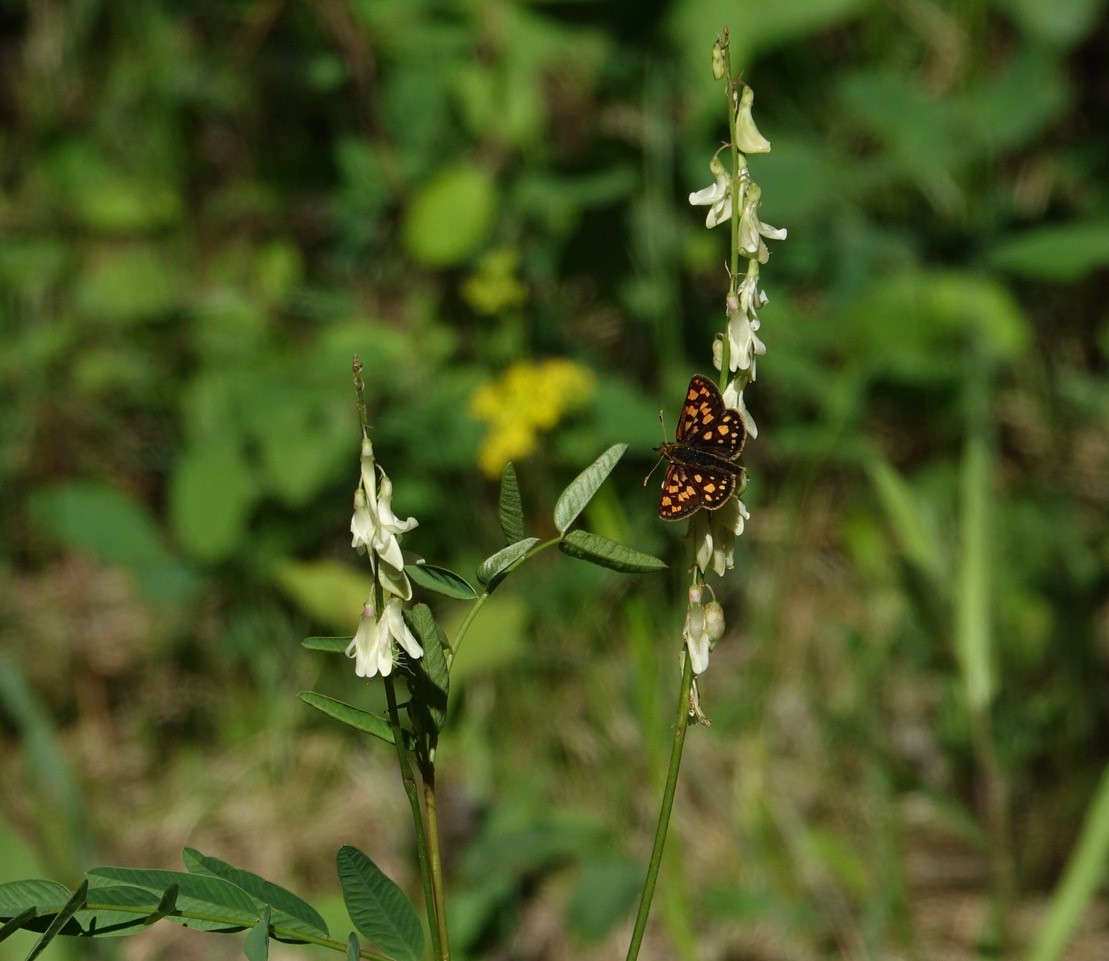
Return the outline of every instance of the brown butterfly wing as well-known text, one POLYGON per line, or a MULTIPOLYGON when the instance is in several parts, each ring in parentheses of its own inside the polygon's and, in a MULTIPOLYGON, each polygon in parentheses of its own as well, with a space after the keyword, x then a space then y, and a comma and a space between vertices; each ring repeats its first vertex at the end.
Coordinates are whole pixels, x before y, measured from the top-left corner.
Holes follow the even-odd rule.
POLYGON ((701 499, 695 487, 691 484, 686 471, 681 465, 671 463, 667 468, 663 480, 659 508, 659 517, 664 520, 680 520, 696 512, 701 506, 701 499))
POLYGON ((742 451, 746 437, 746 431, 739 411, 726 407, 720 390, 714 382, 699 374, 693 376, 687 389, 675 435, 677 441, 726 460, 735 460, 742 451))

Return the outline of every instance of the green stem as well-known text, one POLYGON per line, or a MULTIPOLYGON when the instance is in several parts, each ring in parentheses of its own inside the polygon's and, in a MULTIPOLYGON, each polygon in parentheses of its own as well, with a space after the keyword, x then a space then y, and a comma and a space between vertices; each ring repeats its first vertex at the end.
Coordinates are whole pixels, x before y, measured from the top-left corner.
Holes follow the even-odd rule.
POLYGON ((424 797, 428 828, 432 895, 435 903, 435 916, 438 930, 437 955, 442 961, 449 961, 450 952, 445 901, 444 880, 442 867, 437 810, 434 767, 430 762, 424 781, 424 797))
MULTIPOLYGON (((454 638, 449 650, 445 652, 448 669, 450 668, 461 644, 477 614, 491 595, 492 590, 486 590, 476 598, 454 638)), ((534 546, 501 573, 501 581, 527 560, 539 553, 558 543, 562 538, 556 537, 534 546)))
POLYGON ((688 727, 690 695, 693 679, 692 665, 687 651, 683 651, 683 672, 671 754, 653 847, 632 937, 627 954, 627 961, 635 961, 640 950, 659 872, 667 833, 671 816, 685 738, 688 727))
POLYGON ((404 735, 399 716, 393 675, 384 677, 389 717, 394 737, 394 743, 405 791, 409 801, 415 831, 418 860, 421 874, 426 909, 435 957, 442 957, 443 946, 440 942, 437 902, 433 891, 431 870, 429 864, 427 839, 425 834, 417 786, 405 746, 404 735))

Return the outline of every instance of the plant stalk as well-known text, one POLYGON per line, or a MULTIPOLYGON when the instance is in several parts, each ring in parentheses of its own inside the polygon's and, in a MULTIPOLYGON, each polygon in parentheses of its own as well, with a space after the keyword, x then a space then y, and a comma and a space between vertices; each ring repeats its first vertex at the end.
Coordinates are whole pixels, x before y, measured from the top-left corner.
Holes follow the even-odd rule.
POLYGON ((627 955, 627 961, 635 961, 640 950, 659 872, 673 806, 684 743, 689 721, 690 694, 693 680, 692 664, 687 651, 683 647, 683 671, 673 740, 667 776, 650 861, 633 932, 627 955))

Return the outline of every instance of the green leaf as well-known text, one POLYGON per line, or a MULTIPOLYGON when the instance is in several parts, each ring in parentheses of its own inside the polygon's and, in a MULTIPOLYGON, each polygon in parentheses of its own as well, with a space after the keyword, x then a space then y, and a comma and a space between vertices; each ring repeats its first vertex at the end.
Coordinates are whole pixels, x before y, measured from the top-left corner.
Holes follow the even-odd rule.
POLYGON ((171 884, 162 897, 147 889, 125 884, 110 884, 91 887, 86 896, 85 907, 76 914, 74 919, 80 926, 82 934, 98 937, 113 937, 134 934, 160 919, 176 912, 177 886, 171 884), (159 911, 166 901, 171 902, 171 911, 159 911))
POLYGON ((539 542, 539 538, 531 537, 510 545, 500 550, 483 561, 477 572, 478 581, 490 592, 500 583, 509 568, 527 553, 533 546, 539 542))
POLYGON ((1089 806, 1077 841, 1062 877, 1053 896, 1045 918, 1040 924, 1027 955, 1027 961, 1057 961, 1062 957, 1085 911, 1096 898, 1106 876, 1106 865, 1109 861, 1109 766, 1107 766, 1089 806))
POLYGON ((642 882, 642 865, 628 858, 607 856, 584 863, 575 889, 567 907, 567 917, 575 932, 585 939, 593 941, 600 940, 630 912, 636 901, 642 882))
POLYGON ((30 921, 36 917, 36 910, 34 906, 26 908, 23 912, 14 915, 4 924, 0 926, 0 942, 5 940, 16 931, 22 929, 30 921))
POLYGON ((155 596, 179 593, 189 587, 190 573, 166 547, 155 520, 145 505, 108 485, 91 482, 68 482, 32 493, 30 504, 35 520, 62 544, 93 556, 106 563, 124 566, 134 570, 145 588, 155 596))
POLYGON ((249 961, 267 961, 269 953, 269 944, 270 908, 268 905, 264 908, 260 922, 248 933, 244 943, 244 953, 249 961))
POLYGON ((1109 263, 1109 220, 1072 223, 1030 230, 997 245, 988 253, 988 262, 995 267, 1035 279, 1062 282, 1074 281, 1109 263))
POLYGON ((559 497, 554 509, 554 522, 557 530, 564 534, 595 494, 627 448, 627 444, 618 444, 611 447, 572 481, 559 497))
POLYGON ((170 516, 176 537, 192 557, 205 562, 217 562, 231 555, 243 542, 250 512, 260 493, 259 486, 239 444, 230 438, 221 438, 186 450, 174 466, 169 495, 170 516))
POLYGON ((27 961, 33 961, 62 930, 77 911, 84 903, 89 884, 85 879, 54 918, 47 929, 27 957, 27 961))
POLYGON ((470 257, 484 241, 492 222, 497 200, 495 184, 488 171, 470 164, 459 164, 452 169, 446 170, 418 192, 405 212, 402 230, 404 245, 415 260, 426 266, 445 267, 460 264, 470 257))
POLYGON ((346 957, 348 961, 358 961, 360 953, 360 946, 359 941, 355 933, 351 932, 348 937, 346 957))
POLYGON ((313 619, 334 629, 341 630, 356 626, 365 601, 372 591, 372 578, 369 573, 335 561, 302 562, 287 560, 277 564, 274 575, 279 587, 293 600, 302 611, 310 615, 313 619))
POLYGON ((502 475, 498 508, 501 528, 508 544, 523 540, 526 534, 521 495, 519 489, 514 465, 510 461, 505 467, 502 475))
POLYGON ((665 562, 653 556, 627 547, 602 536, 587 532, 576 530, 568 533, 559 543, 559 547, 565 554, 623 573, 641 573, 656 572, 667 568, 665 562))
POLYGON ((463 600, 472 600, 478 595, 466 580, 454 572, 442 567, 425 564, 411 564, 405 566, 405 571, 413 582, 424 588, 448 597, 463 600))
POLYGON ((170 885, 176 884, 180 888, 176 906, 181 915, 168 918, 174 922, 193 929, 215 931, 229 931, 252 927, 259 921, 260 911, 254 899, 235 885, 217 878, 163 870, 102 867, 88 871, 88 879, 107 885, 128 885, 154 893, 155 905, 170 885))
POLYGON ((190 874, 216 877, 234 884, 256 899, 261 904, 273 909, 274 936, 284 940, 290 940, 289 934, 305 934, 320 937, 328 937, 329 933, 323 917, 308 903, 290 891, 253 873, 229 864, 219 859, 205 855, 194 849, 186 848, 183 853, 183 860, 190 874))
POLYGON ((317 636, 307 638, 301 643, 306 649, 332 653, 344 653, 354 638, 351 636, 317 636))
POLYGON ((305 691, 298 695, 301 700, 325 714, 360 731, 374 736, 390 744, 395 743, 391 726, 385 718, 362 710, 328 696, 311 691, 305 691))
POLYGON ((423 929, 419 918, 408 899, 397 885, 381 872, 367 856, 352 846, 344 845, 337 854, 337 868, 347 910, 358 931, 385 953, 400 961, 421 961, 424 944, 423 929))
POLYGON ((0 884, 0 918, 7 919, 21 914, 28 908, 36 908, 39 914, 55 913, 61 910, 73 893, 59 882, 45 879, 27 879, 0 884))
MULTIPOLYGON (((421 726, 427 728, 437 735, 441 729, 446 716, 449 687, 449 673, 444 654, 446 638, 427 605, 419 604, 404 613, 405 619, 416 634, 424 651, 424 656, 412 665, 418 672, 419 682, 415 697, 411 703, 410 712, 415 712, 422 707, 425 713, 421 726)), ((418 720, 414 715, 413 722, 418 720)))

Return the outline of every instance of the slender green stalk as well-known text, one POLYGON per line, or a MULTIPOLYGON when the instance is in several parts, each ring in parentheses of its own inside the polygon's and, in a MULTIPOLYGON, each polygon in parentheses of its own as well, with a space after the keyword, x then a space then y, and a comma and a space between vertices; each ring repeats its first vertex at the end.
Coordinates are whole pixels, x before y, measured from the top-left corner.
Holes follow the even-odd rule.
POLYGON ((991 521, 989 484, 993 465, 991 428, 989 418, 990 362, 980 344, 972 343, 967 360, 966 397, 967 436, 961 477, 961 559, 956 594, 955 634, 970 723, 972 744, 983 778, 994 890, 995 924, 994 937, 1000 951, 1005 952, 1009 937, 1009 918, 1016 893, 1015 872, 1011 854, 1011 825, 1009 792, 1005 771, 998 755, 990 717, 996 687, 990 603, 991 597, 990 566, 991 521))
POLYGON ((424 799, 428 830, 430 862, 431 888, 435 906, 435 917, 438 930, 438 957, 443 961, 449 961, 450 951, 447 924, 444 878, 442 867, 437 809, 434 766, 429 761, 424 779, 424 799))
POLYGON ((690 695, 693 679, 692 665, 688 652, 683 650, 683 673, 669 765, 649 866, 642 893, 634 929, 627 956, 627 961, 634 961, 638 956, 641 946, 659 872, 671 815, 686 733, 688 728, 690 695))
POLYGON ((415 833, 418 859, 430 932, 435 956, 442 957, 443 946, 440 941, 440 925, 438 919, 437 903, 433 889, 427 842, 417 786, 408 757, 398 710, 393 675, 384 677, 389 718, 394 737, 394 743, 402 778, 403 785, 410 804, 415 833))
MULTIPOLYGON (((476 598, 457 632, 449 650, 445 654, 448 668, 451 666, 461 644, 477 614, 491 595, 491 590, 486 590, 476 598)), ((534 546, 501 573, 501 578, 505 577, 529 559, 559 542, 561 538, 556 537, 534 546)))

